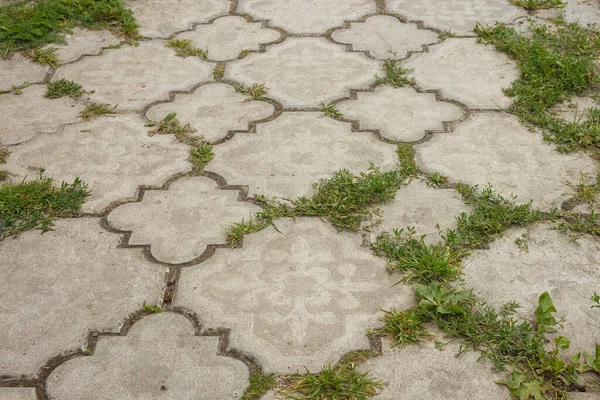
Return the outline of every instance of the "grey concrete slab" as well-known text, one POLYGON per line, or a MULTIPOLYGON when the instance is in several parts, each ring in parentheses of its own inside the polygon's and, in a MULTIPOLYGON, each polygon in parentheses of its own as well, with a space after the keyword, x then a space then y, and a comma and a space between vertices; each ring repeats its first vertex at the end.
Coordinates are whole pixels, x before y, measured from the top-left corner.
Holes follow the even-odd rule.
POLYGON ((334 171, 346 168, 355 173, 368 170, 370 161, 385 170, 396 168, 398 163, 394 145, 384 143, 370 133, 351 132, 351 124, 324 117, 320 112, 284 112, 281 116, 270 122, 258 124, 254 134, 237 134, 230 140, 214 148, 215 157, 207 169, 223 176, 230 185, 248 185, 250 195, 257 194, 283 197, 291 199, 312 193, 312 184, 323 178, 329 177, 334 171))
POLYGON ((46 47, 56 48, 56 55, 61 63, 65 63, 72 62, 84 55, 97 55, 103 47, 107 47, 116 45, 120 43, 121 39, 107 30, 88 30, 77 27, 70 32, 65 34, 66 45, 54 44, 46 47))
POLYGON ((188 262, 200 256, 210 244, 227 244, 227 232, 233 223, 251 219, 252 213, 261 211, 261 208, 251 203, 238 201, 239 190, 220 190, 214 180, 204 177, 196 176, 182 178, 171 184, 168 190, 151 190, 145 192, 142 201, 123 205, 112 211, 107 218, 108 223, 117 230, 132 231, 129 244, 133 245, 150 245, 152 255, 160 261, 172 263, 188 262))
POLYGON ((36 63, 19 54, 14 54, 8 59, 4 59, 0 58, 0 91, 10 90, 13 85, 21 85, 26 82, 33 83, 42 82, 49 68, 36 63))
POLYGON ((206 326, 231 328, 230 346, 255 355, 266 372, 293 373, 305 367, 316 371, 329 362, 335 362, 348 351, 369 348, 364 329, 376 326, 382 314, 381 309, 392 306, 400 310, 414 305, 415 299, 411 287, 402 285, 394 286, 400 278, 388 274, 385 269, 385 260, 373 255, 369 248, 360 248, 361 238, 359 234, 346 232, 338 233, 331 225, 316 218, 276 220, 277 231, 271 227, 245 238, 243 248, 218 250, 215 255, 199 266, 183 269, 173 304, 195 311, 206 326))
POLYGON ((321 104, 349 95, 350 89, 367 88, 374 80, 375 73, 381 73, 382 62, 373 60, 361 53, 346 52, 344 46, 334 44, 323 38, 288 38, 282 43, 271 46, 266 53, 254 53, 242 59, 229 63, 224 76, 249 86, 254 83, 265 84, 269 89, 269 96, 281 102, 287 107, 317 107, 321 104))
POLYGON ((37 399, 36 395, 35 388, 29 388, 13 387, 15 388, 8 387, 0 388, 0 399, 5 400, 35 400, 37 399))
POLYGON ((378 129, 383 137, 390 140, 402 142, 415 142, 421 140, 425 135, 427 131, 445 131, 443 123, 459 119, 464 116, 464 111, 457 105, 447 102, 437 101, 434 93, 419 93, 410 86, 395 88, 384 85, 377 86, 374 92, 357 92, 357 100, 349 100, 338 103, 337 107, 346 119, 357 120, 361 129, 378 129))
POLYGON ((140 308, 144 300, 156 305, 161 292, 165 268, 146 260, 139 249, 118 249, 119 235, 109 233, 102 229, 96 218, 57 220, 53 231, 42 234, 37 230, 27 232, 16 238, 8 238, 0 243, 0 301, 2 313, 0 320, 0 375, 36 377, 41 367, 52 357, 81 348, 87 338, 88 331, 92 329, 117 331, 123 319, 140 308))
POLYGON ((564 17, 567 22, 577 23, 595 30, 600 30, 600 0, 568 0, 565 9, 564 17))
POLYGON ((81 399, 97 400, 104 399, 132 400, 137 399, 209 400, 224 399, 239 399, 248 383, 249 370, 241 361, 222 355, 218 355, 220 338, 215 336, 197 336, 192 325, 185 317, 172 313, 162 313, 145 317, 134 324, 126 336, 101 337, 92 356, 78 357, 63 364, 53 371, 48 380, 48 392, 52 398, 68 400, 81 399))
POLYGON ((140 110, 145 106, 155 101, 168 99, 171 91, 187 91, 195 84, 212 79, 212 74, 215 64, 204 61, 197 57, 178 58, 173 51, 160 41, 142 41, 136 46, 125 45, 118 49, 105 50, 103 55, 99 57, 87 57, 78 62, 60 67, 54 76, 53 81, 64 79, 72 80, 80 84, 88 93, 86 98, 94 102, 116 104, 119 110, 140 110))
POLYGON ((46 168, 46 174, 58 181, 72 181, 78 177, 89 185, 90 195, 82 207, 82 211, 99 213, 113 202, 120 200, 134 199, 140 185, 160 186, 173 175, 190 171, 192 166, 187 160, 189 147, 177 141, 173 135, 156 135, 149 137, 147 133, 149 128, 145 127, 140 117, 135 115, 119 115, 99 118, 90 121, 65 127, 61 133, 43 135, 32 141, 13 149, 4 168, 21 179, 27 176, 37 175, 40 167, 46 168))
POLYGON ((248 97, 236 91, 233 86, 220 83, 203 85, 190 94, 178 94, 173 102, 161 103, 150 108, 146 114, 150 120, 159 121, 169 114, 175 112, 183 125, 188 123, 198 131, 190 135, 201 136, 206 140, 212 142, 224 139, 230 131, 244 131, 249 129, 250 122, 264 119, 274 115, 275 107, 269 103, 261 101, 249 101, 248 97))
POLYGON ((559 208, 563 201, 569 198, 565 181, 578 182, 582 172, 594 175, 596 170, 596 163, 586 155, 575 153, 567 154, 558 152, 553 145, 544 142, 541 134, 530 131, 521 125, 515 116, 504 113, 475 113, 466 121, 457 125, 451 133, 434 135, 432 139, 416 146, 416 159, 419 166, 429 173, 438 172, 447 176, 451 181, 483 186, 490 183, 496 191, 509 198, 514 194, 518 197, 517 202, 523 203, 533 200, 533 206, 546 210, 559 208))

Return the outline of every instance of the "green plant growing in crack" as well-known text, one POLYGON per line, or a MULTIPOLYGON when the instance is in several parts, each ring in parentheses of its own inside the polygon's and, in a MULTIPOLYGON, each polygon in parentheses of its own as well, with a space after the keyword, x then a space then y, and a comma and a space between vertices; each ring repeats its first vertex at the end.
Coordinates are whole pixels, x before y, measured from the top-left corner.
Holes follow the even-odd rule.
POLYGON ((188 161, 192 162, 194 173, 199 174, 203 174, 206 166, 214 157, 213 146, 203 143, 198 145, 190 147, 188 161))
POLYGON ((73 81, 68 80, 64 79, 60 79, 60 80, 53 82, 48 83, 47 91, 44 96, 53 99, 62 97, 66 96, 70 97, 74 99, 78 99, 85 93, 80 85, 73 81))
POLYGON ((122 0, 107 0, 103 1, 89 0, 40 0, 35 2, 29 1, 18 1, 0 5, 0 58, 10 57, 11 53, 36 49, 52 43, 65 44, 64 33, 77 26, 89 29, 108 29, 116 34, 130 39, 136 37, 138 26, 133 16, 132 11, 127 8, 122 0))
MULTIPOLYGON (((11 152, 6 148, 4 147, 0 147, 0 165, 5 164, 8 156, 11 152)), ((8 177, 8 172, 4 170, 0 170, 0 182, 1 182, 5 181, 8 177)))
POLYGON ((239 60, 240 59, 244 58, 250 54, 250 50, 244 49, 246 50, 241 50, 238 56, 239 60))
POLYGON ((169 113, 160 121, 151 121, 145 124, 148 127, 154 127, 148 133, 149 136, 152 136, 156 134, 172 134, 179 138, 180 136, 184 136, 189 133, 195 133, 196 129, 189 124, 182 125, 178 119, 176 118, 177 114, 175 113, 169 113))
POLYGON ((95 117, 103 115, 112 114, 116 114, 116 106, 112 106, 109 104, 103 104, 91 103, 86 106, 84 110, 79 113, 79 117, 85 120, 89 120, 95 117))
POLYGON ((234 85, 235 91, 250 97, 253 100, 260 101, 264 101, 264 96, 268 94, 268 88, 263 84, 254 83, 249 87, 245 87, 242 85, 234 85))
POLYGON ((0 187, 0 239, 13 235, 16 235, 23 231, 36 228, 46 232, 51 229, 53 220, 62 217, 68 217, 76 215, 88 194, 87 185, 77 178, 71 183, 63 182, 58 188, 54 184, 53 179, 43 176, 44 169, 41 169, 37 179, 27 181, 24 179, 20 184, 6 184, 0 187))
POLYGON ((204 60, 208 60, 208 50, 203 50, 195 46, 191 40, 187 39, 172 39, 167 41, 166 45, 174 49, 177 56, 184 58, 189 57, 198 57, 204 60))
POLYGON ((154 305, 148 304, 145 300, 142 305, 142 309, 145 313, 146 312, 153 314, 161 313, 165 310, 162 307, 154 305))
POLYGON ((551 8, 564 7, 565 3, 561 0, 510 0, 511 3, 517 6, 522 7, 528 10, 548 9, 551 8))
POLYGON ((600 309, 600 296, 599 294, 595 292, 590 298, 593 303, 596 303, 590 307, 592 308, 596 308, 600 309))
POLYGON ((596 108, 588 112, 591 118, 585 121, 565 122, 549 111, 552 105, 568 100, 573 96, 600 85, 600 74, 595 61, 600 55, 600 33, 588 30, 576 24, 568 24, 561 20, 556 20, 556 29, 550 30, 547 26, 533 23, 529 33, 518 33, 514 28, 501 25, 490 27, 476 26, 475 30, 480 41, 491 44, 517 61, 522 75, 504 92, 509 96, 514 97, 514 101, 507 111, 516 115, 527 125, 539 128, 547 141, 555 143, 560 151, 567 152, 581 149, 587 151, 596 159, 600 159, 600 115, 596 108))
POLYGON ((407 85, 413 83, 414 79, 407 76, 408 73, 412 72, 412 70, 402 67, 399 60, 388 59, 384 61, 383 69, 384 67, 384 75, 382 76, 375 74, 376 84, 382 84, 389 85, 396 88, 402 87, 407 85))
POLYGON ((275 375, 271 374, 264 374, 259 371, 253 371, 250 375, 250 381, 249 385, 244 392, 240 400, 260 400, 267 391, 274 389, 277 385, 277 381, 275 375))
POLYGON ((367 374, 358 372, 355 367, 349 364, 339 364, 333 367, 326 366, 318 373, 311 373, 307 368, 305 374, 301 375, 292 375, 287 378, 287 384, 282 393, 296 399, 316 400, 343 399, 366 399, 370 398, 376 394, 378 389, 383 387, 382 382, 372 378, 367 374))
POLYGON ((325 117, 334 118, 339 118, 343 116, 343 114, 337 109, 335 104, 327 104, 327 105, 322 103, 321 106, 321 111, 325 117))
POLYGON ((33 61, 39 64, 48 66, 52 67, 56 67, 59 62, 58 58, 55 53, 56 53, 56 48, 34 48, 29 50, 25 51, 25 56, 29 58, 33 61))
POLYGON ((219 80, 223 79, 225 71, 225 65, 217 65, 213 71, 213 73, 212 74, 214 79, 218 81, 219 80))
POLYGON ((441 174, 436 172, 436 173, 431 174, 427 177, 427 181, 426 182, 428 186, 436 188, 444 185, 448 182, 448 178, 445 176, 441 174))
POLYGON ((443 40, 447 38, 454 38, 458 37, 456 34, 451 31, 451 29, 447 29, 449 30, 445 30, 438 33, 438 39, 443 40))

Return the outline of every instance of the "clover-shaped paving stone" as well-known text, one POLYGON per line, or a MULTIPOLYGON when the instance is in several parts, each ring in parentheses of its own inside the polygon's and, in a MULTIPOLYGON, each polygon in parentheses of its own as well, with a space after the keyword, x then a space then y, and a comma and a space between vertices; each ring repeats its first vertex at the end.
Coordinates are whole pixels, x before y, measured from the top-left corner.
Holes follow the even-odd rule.
POLYGON ((193 85, 205 80, 211 79, 211 74, 214 68, 214 64, 203 61, 198 57, 177 57, 173 51, 160 41, 141 41, 138 46, 132 46, 126 45, 119 49, 107 49, 101 57, 87 57, 78 62, 60 67, 52 80, 66 79, 72 80, 80 84, 88 92, 87 96, 92 102, 118 104, 118 110, 141 110, 143 106, 155 101, 167 99, 172 91, 189 90, 193 85))
POLYGON ((0 56, 0 92, 10 90, 13 85, 18 86, 26 82, 32 83, 41 82, 44 78, 49 68, 38 64, 26 58, 20 54, 15 54, 7 59, 2 59, 0 56))
POLYGON ((477 23, 492 25, 496 22, 510 23, 518 17, 527 15, 526 11, 513 5, 507 0, 425 0, 421 1, 405 0, 388 0, 386 3, 389 10, 407 17, 412 20, 423 21, 427 27, 450 31, 451 33, 459 35, 474 35, 473 30, 477 23))
POLYGON ((263 22, 248 22, 245 18, 238 16, 230 16, 219 18, 210 24, 196 26, 194 31, 188 32, 184 32, 177 36, 177 39, 187 39, 192 41, 196 47, 206 50, 209 59, 217 61, 223 61, 233 59, 238 57, 242 51, 258 51, 262 44, 276 41, 280 38, 281 33, 273 29, 263 28, 263 22))
POLYGON ((80 124, 67 126, 60 133, 44 135, 24 146, 15 147, 7 161, 6 168, 9 172, 21 178, 36 172, 41 167, 45 168, 48 175, 53 177, 58 181, 71 181, 78 177, 89 184, 91 194, 83 205, 83 212, 99 212, 115 201, 135 198, 138 186, 145 185, 158 186, 175 174, 190 171, 191 165, 186 160, 188 156, 188 147, 176 140, 174 136, 160 135, 149 137, 142 121, 137 115, 119 115, 115 117, 104 117, 80 124))
POLYGON ((365 330, 377 325, 383 309, 392 306, 400 310, 414 305, 414 294, 409 286, 395 286, 399 278, 388 274, 385 269, 385 260, 376 256, 368 249, 360 246, 361 236, 350 232, 338 233, 331 225, 316 218, 305 218, 277 220, 277 230, 272 227, 245 237, 243 249, 218 250, 215 255, 200 266, 182 269, 179 287, 173 303, 197 312, 200 319, 210 326, 231 327, 231 346, 254 355, 268 372, 283 373, 295 372, 305 366, 311 370, 317 369, 330 362, 335 363, 340 356, 351 350, 369 348, 365 330))
POLYGON ((118 230, 132 231, 129 241, 129 245, 150 245, 152 255, 160 261, 172 263, 182 263, 191 261, 201 256, 209 245, 224 245, 227 240, 227 231, 233 223, 249 218, 252 212, 260 211, 260 207, 247 202, 238 201, 239 190, 220 190, 216 182, 206 177, 197 176, 179 179, 166 190, 150 190, 145 192, 143 199, 139 202, 126 204, 117 208, 108 215, 107 220, 110 225, 118 230))
POLYGON ((137 22, 140 26, 139 32, 142 36, 149 37, 153 37, 166 38, 176 32, 191 28, 193 23, 205 23, 216 17, 227 14, 231 6, 230 0, 180 0, 176 1, 170 0, 128 0, 127 5, 133 12, 137 22))
POLYGON ((378 129, 385 138, 396 141, 405 142, 413 142, 422 139, 428 131, 445 131, 443 123, 461 118, 464 113, 460 107, 452 103, 437 101, 435 94, 429 93, 421 94, 411 87, 393 88, 389 86, 380 85, 372 92, 357 92, 357 100, 344 101, 338 104, 338 108, 345 118, 359 121, 360 129, 378 129))
POLYGON ((133 325, 126 336, 101 337, 92 356, 80 357, 70 360, 56 368, 48 378, 47 391, 51 398, 67 400, 83 399, 92 400, 108 399, 131 400, 156 400, 161 399, 196 400, 239 399, 248 383, 249 369, 239 360, 219 354, 221 337, 198 335, 192 324, 183 316, 173 313, 162 313, 145 317, 133 325))
POLYGON ((38 231, 29 231, 16 238, 2 241, 0 245, 0 273, 2 277, 0 284, 0 301, 2 312, 0 320, 0 375, 34 377, 41 367, 49 358, 83 347, 90 329, 115 331, 126 316, 139 309, 144 300, 156 304, 161 293, 165 268, 145 260, 140 249, 118 249, 119 235, 109 233, 100 227, 97 219, 81 218, 56 221, 52 231, 42 234, 38 231))
POLYGON ((585 234, 576 241, 555 229, 552 225, 543 223, 526 229, 522 228, 509 231, 505 236, 490 245, 489 250, 475 250, 472 255, 464 260, 464 277, 469 287, 473 288, 475 293, 496 307, 513 300, 520 304, 517 313, 519 317, 533 319, 539 296, 544 292, 549 292, 558 311, 556 315, 565 317, 564 330, 558 332, 571 340, 570 355, 582 351, 593 352, 600 330, 599 310, 591 308, 593 304, 590 298, 600 287, 600 239, 585 234))
POLYGON ((402 64, 407 68, 413 69, 410 74, 416 78, 416 83, 424 89, 435 90, 440 90, 443 96, 463 103, 470 108, 483 109, 496 109, 508 107, 512 100, 503 93, 504 88, 510 87, 511 83, 518 78, 520 74, 515 62, 506 55, 497 51, 491 46, 478 44, 475 39, 448 39, 441 44, 431 47, 428 53, 421 53, 413 56, 402 64))
POLYGON ((285 112, 275 120, 257 125, 256 134, 237 134, 230 140, 214 148, 215 157, 209 166, 210 170, 216 172, 225 178, 229 184, 248 185, 250 194, 261 194, 291 198, 310 194, 312 184, 323 178, 329 177, 334 171, 346 168, 355 173, 366 171, 371 162, 385 170, 394 169, 398 163, 395 152, 395 146, 382 142, 371 133, 351 132, 351 124, 324 117, 319 112, 285 112))
POLYGON ((31 139, 42 133, 55 133, 61 128, 61 124, 73 123, 78 121, 77 115, 84 107, 69 97, 50 99, 43 97, 47 86, 35 85, 22 90, 22 95, 8 94, 0 96, 0 107, 3 121, 0 125, 0 145, 11 145, 18 144, 31 139))
POLYGON ((120 39, 108 30, 88 30, 75 27, 71 33, 65 35, 66 44, 62 45, 53 44, 47 47, 56 48, 56 55, 62 64, 74 61, 85 55, 98 55, 102 48, 116 45, 120 43, 120 39))
POLYGON ((530 131, 521 125, 516 117, 509 114, 492 112, 494 113, 476 113, 465 122, 458 124, 451 133, 434 135, 432 139, 416 146, 416 158, 419 165, 424 171, 432 173, 437 172, 449 177, 451 181, 483 186, 491 182, 493 188, 509 199, 511 194, 518 195, 518 202, 523 203, 533 200, 534 206, 547 210, 558 207, 567 199, 565 181, 578 182, 581 172, 595 174, 595 164, 588 156, 576 153, 570 154, 559 153, 554 146, 544 142, 540 134, 530 131))
POLYGON ((300 34, 310 34, 323 33, 330 28, 341 25, 346 21, 358 19, 362 16, 376 12, 376 0, 286 0, 284 4, 277 0, 238 0, 238 12, 250 14, 254 19, 269 20, 272 25, 282 28, 291 33, 300 34))
POLYGON ((369 17, 365 22, 351 22, 350 28, 335 31, 331 34, 332 39, 338 42, 352 45, 353 51, 368 51, 373 56, 382 59, 398 59, 405 58, 409 52, 422 51, 424 45, 434 43, 438 41, 438 35, 432 31, 419 29, 415 23, 402 23, 396 17, 381 15, 369 17))
POLYGON ((202 85, 192 94, 178 94, 173 102, 163 103, 154 106, 148 110, 147 116, 150 120, 159 121, 169 114, 175 112, 182 123, 188 123, 198 131, 192 135, 203 136, 205 140, 212 142, 220 140, 226 137, 229 131, 245 131, 249 129, 250 122, 264 119, 270 117, 275 111, 274 105, 263 101, 249 101, 246 96, 238 92, 230 85, 219 83, 202 85))
POLYGON ((272 46, 264 53, 254 53, 240 60, 232 62, 227 66, 224 77, 250 85, 254 83, 264 83, 270 89, 268 95, 278 100, 288 107, 317 107, 322 103, 327 103, 333 100, 347 95, 350 89, 367 88, 374 80, 374 74, 381 71, 382 62, 370 59, 362 53, 346 52, 343 46, 333 44, 324 38, 288 38, 282 43, 272 46))
MULTIPOLYGON (((384 339, 383 356, 372 358, 358 368, 362 372, 368 372, 370 376, 383 382, 384 386, 380 393, 375 397, 379 400, 417 399, 438 400, 452 399, 491 400, 508 400, 512 398, 507 388, 495 382, 505 378, 504 374, 493 372, 493 364, 481 359, 480 353, 475 351, 463 352, 460 343, 446 343, 443 350, 438 349, 436 344, 433 340, 417 345, 409 345, 399 348, 391 348, 384 339)), ((437 339, 446 341, 442 335, 437 339)))

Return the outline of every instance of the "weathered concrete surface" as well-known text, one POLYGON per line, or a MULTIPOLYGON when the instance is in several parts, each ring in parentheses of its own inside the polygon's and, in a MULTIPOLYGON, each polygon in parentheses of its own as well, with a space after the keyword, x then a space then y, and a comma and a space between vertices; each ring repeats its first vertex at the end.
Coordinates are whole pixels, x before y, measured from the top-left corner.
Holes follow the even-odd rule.
POLYGON ((503 237, 492 243, 489 250, 477 250, 463 262, 464 278, 468 285, 474 289, 476 295, 480 296, 494 306, 500 306, 504 303, 513 300, 520 304, 517 314, 525 319, 533 319, 539 296, 545 291, 549 292, 558 311, 556 317, 565 316, 564 329, 558 332, 571 340, 571 346, 566 354, 573 354, 580 351, 593 352, 595 343, 599 340, 600 325, 599 310, 590 308, 593 304, 590 298, 600 288, 600 240, 585 235, 576 241, 552 228, 551 224, 538 224, 527 229, 523 228, 509 231, 503 237), (524 241, 527 246, 519 246, 514 242, 518 239, 524 241))
POLYGON ((62 124, 74 123, 80 120, 77 117, 79 113, 85 107, 69 97, 54 99, 43 98, 47 89, 45 85, 35 85, 22 90, 22 95, 8 94, 0 96, 0 106, 3 122, 0 126, 0 145, 14 145, 22 143, 35 137, 42 133, 52 134, 57 132, 62 124))
POLYGON ((165 269, 159 265, 147 262, 138 249, 118 249, 119 235, 111 234, 102 229, 95 218, 57 220, 53 231, 42 234, 38 231, 29 231, 16 238, 8 238, 0 243, 0 302, 3 316, 0 320, 0 375, 6 375, 34 377, 46 361, 65 352, 80 349, 86 340, 89 329, 116 331, 124 317, 139 309, 145 300, 154 305, 160 296, 165 269))
POLYGON ((453 182, 462 182, 472 185, 486 186, 489 182, 497 192, 508 198, 513 194, 518 196, 517 202, 523 203, 533 200, 533 206, 546 210, 560 207, 561 203, 568 198, 566 181, 578 182, 581 172, 595 174, 596 164, 587 156, 575 153, 570 154, 558 153, 552 144, 545 143, 539 133, 531 132, 521 125, 516 117, 505 113, 475 113, 467 121, 457 125, 452 133, 435 135, 427 142, 416 146, 416 163, 427 172, 438 172, 446 176, 453 182))
POLYGON ((284 42, 270 47, 266 53, 253 53, 243 59, 228 64, 225 73, 225 78, 241 82, 248 86, 254 83, 264 83, 269 89, 269 96, 281 102, 287 107, 318 107, 322 103, 326 103, 349 94, 350 89, 367 88, 374 80, 374 74, 381 71, 382 62, 373 60, 360 53, 345 52, 344 46, 335 45, 323 38, 288 38, 284 42))
POLYGON ((402 65, 413 70, 408 76, 414 76, 418 85, 425 89, 439 90, 443 96, 463 103, 470 108, 481 109, 491 109, 506 108, 510 105, 512 100, 503 93, 504 88, 510 87, 511 83, 518 78, 520 74, 515 62, 506 55, 497 51, 491 46, 478 44, 475 39, 455 39, 451 38, 436 46, 431 46, 429 52, 414 55, 402 65))
POLYGON ((319 369, 329 362, 335 363, 340 356, 351 350, 369 348, 364 328, 376 325, 381 315, 381 308, 393 306, 400 310, 414 305, 414 294, 409 286, 393 286, 399 279, 385 272, 385 260, 373 255, 369 249, 360 247, 361 235, 350 233, 337 233, 331 225, 316 218, 280 219, 275 224, 281 233, 271 227, 245 238, 243 248, 220 250, 202 265, 182 269, 180 285, 174 299, 174 304, 193 310, 207 326, 231 327, 231 346, 255 355, 267 372, 293 373, 305 366, 311 370, 319 369))
POLYGON ((95 91, 85 96, 92 102, 116 104, 119 110, 140 110, 146 105, 155 101, 168 99, 170 92, 188 90, 195 84, 211 79, 215 64, 203 61, 199 57, 178 58, 173 51, 160 41, 141 41, 137 47, 125 45, 121 48, 106 50, 101 57, 87 57, 78 62, 60 67, 54 76, 53 81, 64 79, 72 80, 83 86, 85 91, 95 91))
POLYGON ((360 372, 368 372, 373 377, 382 381, 385 386, 375 398, 383 400, 396 400, 400 399, 429 400, 463 399, 476 400, 511 400, 509 390, 504 386, 499 385, 494 382, 506 378, 501 374, 492 372, 491 364, 478 360, 481 355, 477 352, 466 352, 457 357, 460 348, 458 343, 450 343, 446 345, 445 350, 437 350, 433 341, 424 342, 418 345, 409 345, 398 349, 390 349, 388 343, 384 340, 384 355, 371 359, 359 367, 360 372))
POLYGON ((110 225, 118 230, 133 231, 128 244, 135 245, 150 245, 152 255, 160 261, 172 263, 181 263, 190 261, 200 256, 209 244, 226 244, 227 231, 233 223, 250 219, 251 213, 261 211, 261 208, 251 203, 238 201, 239 190, 220 190, 215 181, 205 177, 196 176, 182 178, 173 183, 168 190, 147 190, 141 202, 129 203, 115 209, 108 215, 107 220, 110 225))
POLYGON ((398 191, 395 198, 376 207, 379 211, 381 222, 369 228, 372 233, 371 237, 373 241, 379 233, 386 232, 392 234, 393 229, 404 229, 408 227, 414 227, 416 236, 426 235, 426 242, 431 243, 439 240, 439 230, 443 232, 455 226, 457 216, 463 212, 469 213, 470 207, 463 203, 459 194, 453 189, 432 188, 419 179, 415 179, 409 184, 398 191))
POLYGON ((174 136, 160 135, 149 137, 140 117, 135 115, 119 115, 114 117, 102 117, 83 123, 65 127, 61 133, 44 135, 31 142, 13 149, 5 167, 10 172, 19 177, 31 176, 37 174, 40 167, 46 168, 46 176, 51 176, 57 181, 72 181, 78 177, 89 185, 90 195, 82 207, 82 211, 98 213, 115 201, 134 198, 140 185, 160 186, 169 178, 177 173, 189 172, 192 165, 187 161, 188 147, 176 140, 174 136))
POLYGON ((13 388, 9 387, 2 387, 0 390, 0 399, 5 400, 35 400, 37 399, 35 391, 35 388, 23 388, 17 387, 13 388))
POLYGON ((492 25, 496 22, 511 23, 516 17, 528 15, 523 9, 515 6, 504 0, 436 0, 424 1, 402 0, 387 0, 386 4, 389 10, 404 16, 412 20, 423 21, 427 27, 435 28, 444 31, 448 31, 457 35, 474 35, 473 30, 478 22, 484 25, 492 25))
POLYGON ((134 324, 126 336, 112 337, 101 337, 93 355, 73 359, 61 365, 53 371, 48 380, 48 393, 56 399, 72 400, 85 398, 90 400, 111 399, 133 400, 140 399, 169 399, 176 400, 199 399, 203 400, 228 399, 239 399, 248 383, 248 369, 242 362, 229 357, 217 355, 219 348, 219 337, 212 336, 196 336, 194 327, 185 317, 171 312, 147 316, 134 324))
POLYGON ((223 176, 230 185, 248 185, 250 195, 257 194, 284 197, 290 199, 311 193, 312 184, 323 178, 329 177, 334 171, 346 168, 355 173, 366 171, 371 161, 385 170, 393 169, 398 165, 395 146, 382 142, 370 133, 351 132, 351 124, 334 120, 323 116, 318 112, 284 112, 281 116, 270 122, 258 124, 255 134, 237 134, 230 140, 214 148, 215 158, 206 168, 223 176))
POLYGON ((550 110, 562 119, 569 123, 574 122, 582 122, 591 120, 590 115, 587 110, 591 108, 600 108, 600 102, 591 97, 581 96, 577 96, 570 99, 570 101, 557 104, 550 108, 550 110))
POLYGON ((56 54, 61 63, 66 63, 74 61, 84 55, 98 55, 102 48, 119 44, 121 40, 108 30, 88 30, 75 27, 70 34, 65 34, 66 45, 58 45, 54 44, 47 47, 57 48, 56 54))
POLYGON ((360 129, 379 129, 381 135, 388 139, 401 142, 414 142, 422 139, 427 131, 444 131, 443 122, 460 119, 464 113, 460 107, 452 103, 437 101, 435 94, 429 93, 420 94, 411 87, 394 88, 386 85, 380 85, 372 92, 361 92, 357 93, 358 100, 343 101, 337 105, 338 110, 343 114, 344 118, 359 121, 360 129))
POLYGON ((595 30, 600 30, 600 0, 568 0, 565 9, 564 17, 567 22, 577 23, 583 26, 588 26, 595 30))
POLYGON ((243 50, 259 51, 260 45, 276 41, 282 36, 278 30, 263 28, 263 22, 248 22, 245 18, 237 16, 230 16, 216 19, 212 24, 196 26, 194 30, 190 32, 185 32, 175 37, 178 39, 186 39, 190 40, 198 47, 207 51, 208 58, 212 60, 221 61, 229 60, 237 58, 243 50))
POLYGON ((234 87, 220 82, 199 87, 193 94, 178 94, 173 102, 158 104, 149 109, 146 115, 150 120, 159 121, 170 113, 175 112, 179 120, 184 124, 188 123, 198 131, 190 135, 203 136, 206 141, 213 142, 224 139, 229 131, 248 130, 250 122, 264 119, 273 115, 275 108, 269 103, 261 101, 249 101, 248 97, 235 91, 234 87))
POLYGON ((269 20, 272 25, 286 30, 291 33, 300 34, 310 34, 323 33, 330 28, 341 25, 346 21, 357 19, 364 15, 375 13, 377 8, 374 0, 288 0, 283 7, 279 1, 267 0, 238 0, 238 13, 246 13, 259 20, 269 20))
POLYGON ((227 0, 204 0, 200 2, 195 0, 128 0, 127 5, 133 12, 136 19, 140 27, 139 31, 142 36, 149 37, 153 37, 166 38, 179 31, 191 28, 193 23, 205 23, 216 17, 227 14, 230 8, 231 2, 227 0))
POLYGON ((401 59, 406 57, 409 52, 416 52, 423 51, 423 45, 431 44, 439 41, 437 33, 428 30, 418 29, 417 25, 413 23, 402 23, 396 17, 381 15, 377 15, 368 18, 365 22, 351 22, 350 28, 334 31, 331 36, 333 40, 342 43, 352 45, 353 51, 368 51, 371 55, 380 59, 401 59))
POLYGON ((19 54, 15 54, 9 59, 4 59, 0 58, 0 91, 10 90, 13 85, 18 86, 26 82, 33 83, 41 82, 44 78, 49 68, 36 63, 19 54))

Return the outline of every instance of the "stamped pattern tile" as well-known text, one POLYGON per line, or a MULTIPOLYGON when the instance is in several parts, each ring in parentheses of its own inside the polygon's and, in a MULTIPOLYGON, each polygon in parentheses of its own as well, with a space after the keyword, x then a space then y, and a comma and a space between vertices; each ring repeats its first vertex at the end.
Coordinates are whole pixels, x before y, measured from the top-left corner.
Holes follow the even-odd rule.
POLYGON ((251 213, 261 211, 260 207, 247 202, 238 201, 239 190, 220 190, 216 182, 206 177, 197 176, 182 178, 171 184, 168 190, 152 190, 146 191, 141 201, 123 205, 112 211, 107 218, 108 223, 114 228, 125 231, 133 231, 129 240, 129 245, 150 245, 153 256, 162 262, 177 263, 188 262, 200 256, 209 244, 225 244, 227 237, 226 233, 232 223, 251 217, 251 213))
POLYGON ((295 221, 289 219, 277 221, 277 230, 270 228, 247 237, 241 249, 221 250, 200 266, 183 269, 180 286, 174 300, 175 304, 193 310, 207 325, 231 327, 231 346, 255 354, 267 372, 292 373, 305 367, 316 370, 329 362, 335 363, 341 355, 351 350, 369 348, 363 327, 376 324, 381 314, 381 306, 392 305, 399 309, 411 307, 415 300, 410 286, 394 286, 398 278, 386 274, 384 260, 373 255, 368 249, 360 247, 360 235, 349 233, 339 233, 330 225, 315 218, 300 218, 295 221))
POLYGON ((203 85, 190 94, 178 94, 173 102, 158 104, 149 109, 146 115, 150 120, 159 121, 169 114, 175 112, 179 120, 184 124, 188 123, 198 131, 192 135, 203 136, 205 140, 212 142, 224 139, 230 131, 248 130, 250 122, 264 119, 273 115, 275 108, 269 103, 261 101, 249 101, 247 96, 239 93, 230 85, 218 83, 203 85))

